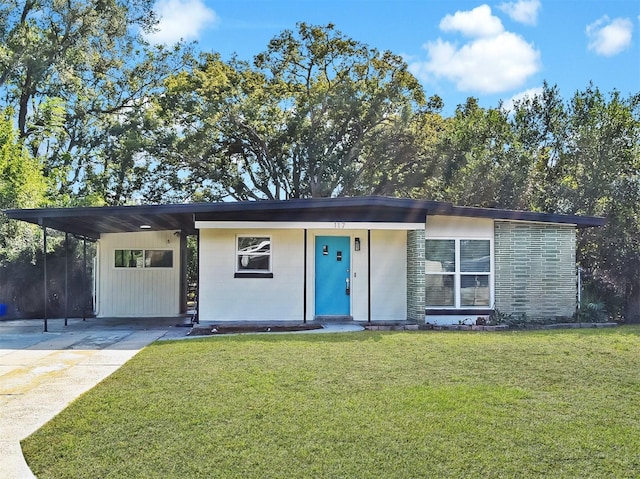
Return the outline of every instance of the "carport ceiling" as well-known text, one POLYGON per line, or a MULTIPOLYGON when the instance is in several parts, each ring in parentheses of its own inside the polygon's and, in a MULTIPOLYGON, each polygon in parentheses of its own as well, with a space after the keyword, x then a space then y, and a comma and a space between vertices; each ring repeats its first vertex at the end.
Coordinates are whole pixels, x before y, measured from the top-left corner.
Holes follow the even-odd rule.
POLYGON ((58 208, 11 210, 5 212, 9 218, 21 220, 58 230, 97 239, 104 233, 134 232, 148 230, 154 231, 163 230, 181 230, 188 234, 195 234, 193 219, 193 213, 184 207, 190 205, 165 205, 161 206, 132 206, 110 207, 58 208))

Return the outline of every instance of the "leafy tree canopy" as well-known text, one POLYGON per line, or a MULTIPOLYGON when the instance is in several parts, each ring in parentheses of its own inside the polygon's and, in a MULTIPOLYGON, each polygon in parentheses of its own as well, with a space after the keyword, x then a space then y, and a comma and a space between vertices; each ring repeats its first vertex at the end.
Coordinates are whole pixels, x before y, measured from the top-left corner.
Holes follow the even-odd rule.
POLYGON ((156 23, 151 0, 7 0, 0 5, 0 107, 13 107, 19 135, 33 157, 43 157, 43 172, 52 182, 52 200, 59 204, 80 203, 119 203, 130 201, 127 183, 135 173, 127 158, 133 154, 128 150, 123 152, 117 137, 118 129, 126 129, 138 122, 136 110, 144 107, 152 95, 158 93, 162 80, 181 67, 182 45, 173 50, 148 45, 140 34, 151 29, 156 23))
POLYGON ((175 152, 166 152, 173 160, 173 165, 209 199, 229 197, 237 199, 282 198, 347 195, 368 190, 361 180, 378 166, 378 154, 386 152, 387 145, 376 140, 379 134, 408 127, 414 109, 425 102, 423 90, 400 57, 389 52, 380 52, 345 36, 331 25, 315 26, 299 23, 297 32, 286 30, 270 42, 266 51, 256 56, 252 64, 235 59, 225 64, 217 55, 203 55, 191 71, 172 77, 168 83, 168 94, 162 98, 163 108, 176 139, 175 152))

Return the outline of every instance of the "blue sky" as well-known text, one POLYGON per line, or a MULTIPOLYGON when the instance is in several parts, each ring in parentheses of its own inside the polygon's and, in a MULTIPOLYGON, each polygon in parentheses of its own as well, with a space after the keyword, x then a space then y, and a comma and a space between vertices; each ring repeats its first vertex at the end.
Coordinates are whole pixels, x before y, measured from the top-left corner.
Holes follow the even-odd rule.
POLYGON ((345 34, 372 47, 403 55, 415 75, 420 79, 428 96, 438 94, 445 102, 445 114, 450 114, 470 96, 475 96, 483 107, 496 107, 501 99, 507 106, 515 98, 540 91, 543 80, 558 86, 564 98, 569 99, 575 91, 584 90, 590 81, 606 93, 616 89, 626 96, 640 91, 640 0, 511 0, 491 2, 455 0, 158 0, 155 7, 161 18, 159 31, 148 39, 153 42, 170 44, 180 39, 197 42, 202 51, 219 52, 225 60, 235 53, 242 59, 249 60, 265 49, 270 39, 285 29, 295 30, 298 21, 322 25, 332 23, 345 34))

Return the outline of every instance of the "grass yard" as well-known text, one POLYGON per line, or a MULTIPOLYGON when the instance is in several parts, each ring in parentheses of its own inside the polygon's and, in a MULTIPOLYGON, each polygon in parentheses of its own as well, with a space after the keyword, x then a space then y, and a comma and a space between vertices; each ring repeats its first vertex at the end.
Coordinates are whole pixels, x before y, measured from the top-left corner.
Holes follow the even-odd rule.
POLYGON ((640 476, 640 326, 605 329, 487 333, 449 332, 372 332, 311 335, 252 335, 213 337, 184 341, 154 343, 21 444, 27 461, 38 478, 480 478, 542 477, 575 478, 636 478, 640 476))

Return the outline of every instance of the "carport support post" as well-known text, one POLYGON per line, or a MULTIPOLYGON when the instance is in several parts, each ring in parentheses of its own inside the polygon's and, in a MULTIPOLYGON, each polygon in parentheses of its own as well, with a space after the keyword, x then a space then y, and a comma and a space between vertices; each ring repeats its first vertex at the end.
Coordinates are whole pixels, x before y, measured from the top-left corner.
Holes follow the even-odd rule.
POLYGON ((48 314, 47 305, 48 301, 47 274, 47 229, 43 221, 42 227, 43 229, 43 267, 44 289, 44 332, 48 332, 48 314))
POLYGON ((83 266, 82 289, 82 317, 83 321, 86 321, 86 304, 87 300, 86 295, 86 290, 87 268, 87 250, 86 237, 83 237, 83 266))
MULTIPOLYGON (((197 278, 196 289, 196 300, 195 304, 196 308, 195 315, 196 313, 196 323, 199 324, 200 322, 200 291, 201 287, 200 272, 201 252, 200 229, 197 230, 196 243, 197 254, 196 273, 197 278)), ((194 216, 194 224, 195 222, 195 214, 194 216)))
POLYGON ((367 320, 370 325, 371 321, 371 231, 369 228, 367 231, 367 264, 368 262, 367 271, 368 278, 367 281, 367 295, 368 307, 367 305, 368 312, 367 314, 368 318, 367 320))
POLYGON ((65 241, 64 245, 65 251, 65 300, 64 302, 65 306, 65 310, 64 325, 67 326, 68 324, 68 255, 69 243, 68 232, 65 232, 65 241))

